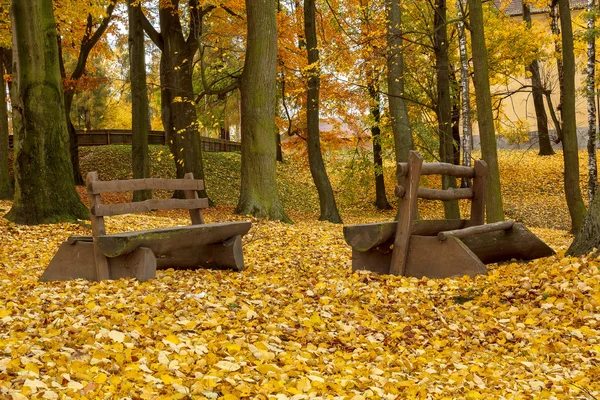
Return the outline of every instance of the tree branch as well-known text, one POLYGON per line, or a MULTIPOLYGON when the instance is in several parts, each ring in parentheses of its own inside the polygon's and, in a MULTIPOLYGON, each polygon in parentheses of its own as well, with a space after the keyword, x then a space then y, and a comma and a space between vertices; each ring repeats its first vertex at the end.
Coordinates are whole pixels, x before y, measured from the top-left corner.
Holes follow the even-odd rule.
POLYGON ((156 46, 162 51, 164 50, 164 43, 162 35, 157 31, 147 18, 143 12, 142 13, 141 17, 142 21, 142 26, 145 32, 156 46))

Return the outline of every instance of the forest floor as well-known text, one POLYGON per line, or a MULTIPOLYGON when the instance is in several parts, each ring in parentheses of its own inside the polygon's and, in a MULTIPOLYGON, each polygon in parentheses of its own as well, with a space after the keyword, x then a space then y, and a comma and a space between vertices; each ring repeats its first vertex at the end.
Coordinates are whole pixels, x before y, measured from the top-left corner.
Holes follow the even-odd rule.
MULTIPOLYGON (((90 234, 89 223, 30 226, 18 226, 0 218, 0 399, 122 398, 141 399, 333 398, 348 399, 382 398, 433 399, 600 399, 600 261, 591 257, 571 258, 563 256, 572 239, 567 231, 569 220, 562 189, 561 155, 541 158, 532 152, 502 151, 500 157, 506 216, 520 220, 558 252, 555 256, 526 263, 514 262, 490 265, 487 277, 429 280, 351 272, 351 249, 343 242, 342 226, 316 221, 317 202, 308 171, 301 161, 289 161, 279 167, 281 193, 294 225, 260 220, 232 214, 239 190, 239 154, 205 154, 208 192, 218 206, 205 211, 207 221, 251 220, 254 226, 244 240, 246 270, 240 273, 225 271, 158 271, 157 278, 140 284, 135 280, 40 283, 36 282, 58 247, 68 236, 90 234)), ((335 191, 346 224, 393 219, 394 211, 378 212, 370 203, 372 191, 362 184, 371 176, 363 167, 350 168, 347 159, 329 159, 335 191)), ((98 169, 101 179, 125 178, 130 153, 125 146, 82 150, 82 170, 98 169)), ((107 227, 112 232, 190 224, 183 212, 158 212, 149 214, 110 218, 107 227)), ((154 176, 173 174, 164 147, 153 148, 154 176)), ((442 210, 423 202, 420 215, 424 218, 440 218, 442 210)), ((581 152, 582 188, 586 181, 585 154, 581 152)), ((387 185, 392 187, 393 168, 386 168, 387 185)), ((0 213, 7 212, 12 203, 0 201, 0 213)))

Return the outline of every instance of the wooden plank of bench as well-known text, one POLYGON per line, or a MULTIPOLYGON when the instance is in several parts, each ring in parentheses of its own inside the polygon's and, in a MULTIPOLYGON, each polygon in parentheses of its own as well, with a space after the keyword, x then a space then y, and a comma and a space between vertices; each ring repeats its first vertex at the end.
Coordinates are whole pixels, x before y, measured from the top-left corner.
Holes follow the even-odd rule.
POLYGON ((91 182, 88 186, 92 194, 98 194, 110 192, 121 192, 141 190, 204 190, 204 183, 202 180, 186 179, 173 179, 151 178, 146 178, 144 179, 118 180, 108 181, 99 181, 91 182))
POLYGON ((469 188, 449 188, 444 190, 436 189, 424 188, 420 187, 417 192, 419 198, 430 200, 435 200, 448 201, 462 199, 472 199, 474 195, 473 194, 473 190, 469 188))
POLYGON ((110 216, 137 213, 140 212, 147 212, 155 210, 184 209, 194 209, 207 208, 209 204, 207 197, 200 199, 153 199, 132 203, 110 204, 100 204, 96 205, 91 208, 91 214, 95 216, 110 216))
MULTIPOLYGON (((396 232, 397 222, 391 222, 375 223, 346 226, 343 229, 346 242, 355 249, 359 251, 366 251, 392 240, 396 232)), ((413 222, 411 234, 415 235, 430 236, 434 236, 443 231, 453 230, 463 228, 467 222, 466 220, 418 220, 413 222)))
POLYGON ((484 233, 511 229, 516 222, 513 220, 507 220, 488 224, 469 227, 460 229, 439 232, 437 236, 440 241, 444 241, 451 237, 463 238, 465 237, 484 233))
MULTIPOLYGON (((476 173, 474 169, 470 167, 460 166, 448 163, 433 162, 431 163, 423 163, 421 170, 421 175, 432 175, 437 174, 458 177, 472 178, 476 176, 476 173)), ((402 163, 398 163, 397 172, 397 176, 406 176, 408 173, 408 163, 404 162, 402 163)))
POLYGON ((251 222, 227 222, 219 223, 187 226, 122 233, 109 235, 104 235, 97 238, 97 247, 108 257, 115 257, 129 253, 139 247, 146 247, 151 249, 157 258, 164 254, 172 254, 174 249, 197 246, 225 241, 235 236, 242 236, 248 232, 251 226, 251 222))

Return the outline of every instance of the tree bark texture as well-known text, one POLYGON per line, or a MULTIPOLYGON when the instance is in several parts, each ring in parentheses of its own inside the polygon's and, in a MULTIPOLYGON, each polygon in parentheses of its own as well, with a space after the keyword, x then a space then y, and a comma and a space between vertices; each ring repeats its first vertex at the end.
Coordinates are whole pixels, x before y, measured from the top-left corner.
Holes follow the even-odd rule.
MULTIPOLYGON (((146 70, 144 38, 144 33, 142 25, 142 12, 140 4, 133 0, 128 0, 129 39, 128 37, 130 66, 130 76, 132 99, 132 159, 133 179, 150 178, 150 173, 149 169, 148 136, 149 132, 148 121, 149 116, 147 87, 146 78, 146 70)), ((142 201, 152 198, 152 190, 140 190, 133 193, 133 201, 142 201)))
POLYGON ((571 230, 574 234, 581 229, 586 212, 585 206, 582 197, 579 182, 579 167, 575 104, 576 91, 575 80, 575 62, 570 8, 568 0, 558 0, 559 8, 561 29, 562 33, 561 38, 563 56, 564 86, 562 109, 562 136, 564 164, 564 188, 572 226, 571 230))
MULTIPOLYGON (((315 14, 316 12, 315 0, 304 0, 304 26, 308 63, 309 67, 307 71, 308 77, 307 106, 307 141, 309 164, 312 177, 318 192, 320 208, 320 220, 325 220, 335 223, 342 223, 337 207, 332 187, 327 174, 320 147, 319 112, 320 77, 319 56, 315 14)), ((280 143, 277 143, 278 147, 278 156, 280 153, 280 143)))
MULTIPOLYGON (((539 155, 551 155, 555 154, 550 141, 548 126, 548 120, 544 105, 544 97, 539 64, 538 60, 534 59, 527 68, 531 75, 532 89, 532 95, 536 117, 539 149, 539 155)), ((532 24, 531 14, 529 5, 525 2, 523 2, 523 19, 526 23, 529 30, 532 24)))
POLYGON ((80 199, 75 189, 73 174, 68 151, 68 133, 66 125, 62 82, 59 67, 59 63, 56 27, 51 0, 12 0, 11 11, 13 34, 13 47, 16 69, 13 73, 15 97, 13 108, 14 139, 15 155, 14 159, 15 193, 13 205, 6 217, 16 223, 29 224, 51 223, 89 218, 89 212, 80 199))
POLYGON ((387 200, 383 170, 383 164, 381 138, 380 121, 381 117, 380 108, 380 102, 377 88, 376 88, 372 82, 368 86, 368 90, 371 100, 370 110, 372 119, 372 123, 371 130, 373 150, 376 196, 375 204, 378 209, 383 210, 387 210, 392 208, 387 200))
POLYGON ((595 50, 595 17, 593 13, 595 12, 595 0, 588 0, 587 5, 587 10, 588 14, 587 21, 588 41, 587 45, 586 86, 586 92, 588 115, 588 141, 587 145, 588 155, 588 199, 591 204, 597 189, 598 172, 597 169, 596 143, 597 138, 596 123, 596 100, 595 79, 596 75, 595 62, 596 53, 595 50))
POLYGON ((279 197, 276 179, 276 142, 273 138, 275 129, 276 101, 277 36, 276 13, 276 4, 268 0, 246 0, 247 20, 247 39, 246 56, 241 81, 241 125, 242 141, 241 190, 236 212, 242 214, 251 214, 255 216, 291 222, 285 213, 279 197))
POLYGON ((497 148, 492 109, 489 77, 487 51, 485 44, 483 12, 481 0, 468 0, 470 15, 470 22, 474 75, 473 79, 475 88, 478 122, 480 137, 482 157, 488 166, 486 178, 486 214, 488 223, 502 221, 504 219, 497 152, 497 148))
MULTIPOLYGON (((437 108, 438 126, 440 142, 439 153, 441 162, 454 163, 454 145, 452 127, 452 104, 450 90, 450 72, 448 54, 448 50, 447 27, 446 23, 447 9, 446 0, 436 0, 434 12, 434 47, 436 63, 437 103, 437 108)), ((460 219, 460 212, 457 200, 444 201, 445 219, 460 219)), ((456 178, 442 174, 442 189, 456 188, 456 178)))
MULTIPOLYGON (((462 165, 470 168, 472 157, 472 140, 471 118, 470 95, 470 88, 469 61, 467 49, 467 39, 465 31, 464 14, 464 0, 456 0, 456 6, 458 13, 458 31, 460 62, 460 72, 461 104, 462 126, 463 133, 462 140, 462 165)), ((467 187, 471 185, 465 177, 461 186, 467 187)))

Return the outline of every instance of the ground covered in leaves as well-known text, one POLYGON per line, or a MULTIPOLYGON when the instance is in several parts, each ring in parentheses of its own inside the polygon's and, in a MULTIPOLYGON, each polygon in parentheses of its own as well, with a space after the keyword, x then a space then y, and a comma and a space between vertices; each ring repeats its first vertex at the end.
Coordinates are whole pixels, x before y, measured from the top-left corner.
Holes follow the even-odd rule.
MULTIPOLYGON (((349 247, 344 243, 341 226, 315 221, 310 197, 303 193, 307 182, 299 178, 293 163, 282 166, 282 192, 298 197, 286 200, 294 225, 259 220, 232 215, 233 196, 215 188, 210 196, 226 204, 206 211, 206 221, 252 220, 254 226, 243 242, 247 269, 240 273, 225 271, 159 271, 156 279, 141 283, 136 281, 40 283, 36 282, 61 242, 71 235, 89 234, 88 222, 27 227, 0 220, 0 399, 122 398, 165 399, 309 398, 530 399, 600 399, 600 261, 590 257, 568 258, 563 253, 572 239, 561 227, 568 225, 566 210, 547 216, 561 207, 558 158, 537 158, 530 154, 512 152, 503 155, 506 212, 529 223, 533 230, 557 251, 556 256, 527 263, 512 262, 490 266, 489 275, 471 279, 421 280, 351 272, 349 247), (514 167, 511 157, 520 157, 523 168, 514 167), (522 199, 531 193, 532 205, 522 199)), ((159 213, 111 218, 107 224, 110 232, 189 224, 184 212, 159 213)), ((346 224, 393 218, 393 212, 379 213, 360 201, 342 210, 346 224)), ((208 185, 218 186, 209 171, 219 168, 227 174, 236 157, 208 157, 208 185)), ((423 203, 422 216, 426 218, 439 212, 423 203)), ((9 210, 11 202, 0 202, 2 213, 9 210)), ((104 179, 113 177, 99 166, 104 179)), ((335 186, 345 203, 340 183, 335 186)))

